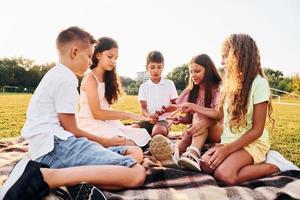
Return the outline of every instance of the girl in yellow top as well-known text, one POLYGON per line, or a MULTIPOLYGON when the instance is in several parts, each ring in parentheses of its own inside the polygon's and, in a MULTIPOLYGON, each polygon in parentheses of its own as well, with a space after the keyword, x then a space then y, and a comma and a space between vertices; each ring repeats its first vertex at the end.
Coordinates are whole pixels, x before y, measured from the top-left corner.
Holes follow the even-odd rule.
POLYGON ((263 163, 270 148, 268 137, 268 133, 265 127, 265 123, 267 115, 270 117, 272 110, 270 99, 270 89, 266 78, 260 65, 260 60, 259 51, 254 40, 249 35, 243 34, 232 34, 224 41, 222 49, 222 65, 224 65, 224 76, 218 105, 216 109, 186 105, 182 110, 193 110, 214 119, 223 119, 224 129, 221 138, 221 144, 209 149, 202 157, 202 161, 201 169, 205 172, 213 173, 215 178, 229 185, 234 185, 280 171, 274 164, 263 163))

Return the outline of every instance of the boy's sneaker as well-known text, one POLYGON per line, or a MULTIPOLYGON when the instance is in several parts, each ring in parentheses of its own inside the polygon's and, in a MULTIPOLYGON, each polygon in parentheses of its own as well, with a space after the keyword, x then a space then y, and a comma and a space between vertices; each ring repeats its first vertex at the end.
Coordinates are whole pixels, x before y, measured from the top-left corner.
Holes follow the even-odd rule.
POLYGON ((298 167, 291 162, 289 161, 283 156, 278 152, 274 150, 270 150, 267 154, 265 163, 268 163, 276 165, 280 170, 280 171, 295 170, 300 170, 299 167, 298 167))
POLYGON ((82 183, 74 186, 68 187, 62 187, 65 189, 59 188, 58 188, 52 191, 58 199, 65 200, 107 200, 107 198, 101 190, 94 186, 86 183, 82 183))
POLYGON ((160 135, 155 135, 151 140, 149 146, 149 150, 152 156, 153 156, 162 163, 163 166, 168 167, 175 168, 179 168, 178 163, 177 165, 178 158, 176 157, 180 157, 176 154, 178 154, 178 150, 175 146, 169 139, 164 136, 160 135))
POLYGON ((7 200, 37 200, 41 199, 49 194, 50 190, 48 184, 44 181, 41 173, 40 168, 48 168, 48 166, 42 164, 35 161, 30 160, 27 158, 22 158, 14 167, 10 174, 8 178, 5 182, 0 192, 0 199, 7 200))

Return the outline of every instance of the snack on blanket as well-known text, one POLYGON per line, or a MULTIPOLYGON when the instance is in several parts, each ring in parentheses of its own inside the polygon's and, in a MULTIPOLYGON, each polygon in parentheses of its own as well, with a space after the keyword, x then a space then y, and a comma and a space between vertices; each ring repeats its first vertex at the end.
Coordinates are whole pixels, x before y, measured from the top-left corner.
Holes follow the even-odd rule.
POLYGON ((173 148, 171 141, 167 138, 161 135, 155 135, 157 136, 153 137, 151 141, 150 140, 149 150, 152 155, 157 159, 160 161, 168 160, 172 160, 173 154, 174 153, 173 148))

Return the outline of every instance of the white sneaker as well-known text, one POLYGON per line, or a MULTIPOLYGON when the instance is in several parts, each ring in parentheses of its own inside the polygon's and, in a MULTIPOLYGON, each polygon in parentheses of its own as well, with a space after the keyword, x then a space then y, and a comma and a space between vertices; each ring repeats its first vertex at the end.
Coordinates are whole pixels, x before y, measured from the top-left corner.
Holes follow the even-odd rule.
POLYGON ((290 161, 289 161, 282 155, 278 152, 274 150, 270 150, 267 154, 265 163, 268 163, 276 165, 283 173, 283 171, 292 170, 300 170, 299 168, 290 161))

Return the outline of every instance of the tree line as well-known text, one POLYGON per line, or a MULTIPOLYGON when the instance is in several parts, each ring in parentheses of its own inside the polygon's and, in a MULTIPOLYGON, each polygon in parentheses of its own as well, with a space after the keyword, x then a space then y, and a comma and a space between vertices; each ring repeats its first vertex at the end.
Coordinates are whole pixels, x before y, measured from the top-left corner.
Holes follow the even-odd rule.
MULTIPOLYGON (((34 63, 34 60, 29 59, 20 57, 16 58, 12 57, 13 58, 0 58, 0 87, 7 86, 13 86, 18 88, 12 91, 17 92, 33 92, 42 78, 48 70, 55 65, 55 63, 37 64, 34 63)), ((264 68, 265 73, 267 77, 271 88, 279 89, 287 92, 291 92, 296 94, 300 94, 300 78, 299 74, 289 77, 284 76, 283 72, 269 68, 264 68)), ((183 64, 183 65, 175 67, 172 71, 167 74, 166 78, 173 80, 176 87, 179 93, 185 89, 188 84, 189 76, 188 64, 183 64)), ((139 87, 142 83, 131 78, 123 76, 121 76, 120 79, 124 90, 127 94, 132 95, 137 95, 139 87)), ((278 95, 282 95, 282 93, 278 93, 278 95)))

